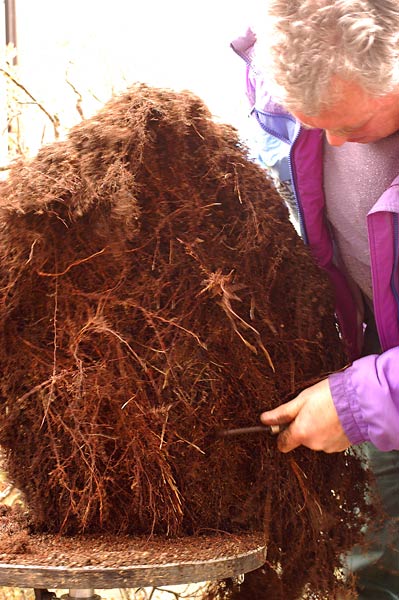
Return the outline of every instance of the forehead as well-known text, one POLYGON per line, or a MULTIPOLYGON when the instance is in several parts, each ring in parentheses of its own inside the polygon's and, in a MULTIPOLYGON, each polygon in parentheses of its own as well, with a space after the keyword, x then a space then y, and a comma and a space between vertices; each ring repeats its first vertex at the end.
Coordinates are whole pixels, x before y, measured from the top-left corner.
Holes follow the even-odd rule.
POLYGON ((332 84, 334 87, 334 94, 337 99, 333 101, 330 107, 321 111, 317 116, 308 116, 303 113, 294 111, 294 115, 306 126, 324 129, 353 129, 361 126, 371 118, 378 109, 379 100, 367 94, 361 87, 356 84, 335 79, 332 84))

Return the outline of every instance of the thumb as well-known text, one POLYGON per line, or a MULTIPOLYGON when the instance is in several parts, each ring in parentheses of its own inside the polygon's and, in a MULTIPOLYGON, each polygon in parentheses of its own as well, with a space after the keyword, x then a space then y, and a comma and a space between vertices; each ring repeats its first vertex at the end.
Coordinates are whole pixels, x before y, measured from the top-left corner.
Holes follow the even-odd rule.
MULTIPOLYGON (((291 424, 295 419, 306 401, 300 396, 270 411, 263 412, 260 417, 263 424, 268 425, 279 425, 279 426, 291 424)), ((292 434, 292 427, 288 426, 281 431, 278 437, 278 446, 279 450, 285 453, 294 449, 300 445, 300 441, 295 438, 292 434)))
POLYGON ((296 417, 302 408, 304 404, 305 400, 299 396, 294 399, 288 402, 283 404, 272 410, 263 412, 260 416, 261 422, 266 425, 285 425, 291 423, 296 417))

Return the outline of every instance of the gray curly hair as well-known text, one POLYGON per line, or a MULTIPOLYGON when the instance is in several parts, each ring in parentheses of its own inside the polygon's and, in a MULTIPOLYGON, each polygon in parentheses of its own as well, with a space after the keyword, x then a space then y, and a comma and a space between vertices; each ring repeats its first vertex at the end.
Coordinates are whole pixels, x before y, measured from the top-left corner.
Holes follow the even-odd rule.
POLYGON ((308 115, 315 115, 330 105, 337 98, 331 96, 330 89, 331 78, 336 75, 345 80, 357 83, 371 96, 381 96, 391 92, 399 85, 399 0, 268 0, 266 20, 262 14, 266 27, 256 29, 258 39, 254 56, 254 66, 269 74, 276 87, 275 91, 283 104, 289 109, 300 111, 308 115))

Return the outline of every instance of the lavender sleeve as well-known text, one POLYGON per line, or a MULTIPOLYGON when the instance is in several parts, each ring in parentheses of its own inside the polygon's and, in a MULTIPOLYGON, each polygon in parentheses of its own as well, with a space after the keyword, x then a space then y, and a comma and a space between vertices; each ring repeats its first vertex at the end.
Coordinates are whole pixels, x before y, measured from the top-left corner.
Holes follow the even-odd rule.
POLYGON ((395 347, 379 355, 370 355, 357 360, 349 367, 343 371, 332 374, 329 378, 330 389, 338 415, 345 432, 352 444, 356 444, 366 441, 371 441, 379 450, 386 451, 399 448, 399 347, 395 347))

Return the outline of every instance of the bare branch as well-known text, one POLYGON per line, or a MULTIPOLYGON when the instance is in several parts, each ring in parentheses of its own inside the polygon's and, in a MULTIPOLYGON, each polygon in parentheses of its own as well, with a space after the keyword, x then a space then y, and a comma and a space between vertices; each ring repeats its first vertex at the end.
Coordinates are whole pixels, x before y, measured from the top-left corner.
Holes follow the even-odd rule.
POLYGON ((38 107, 46 115, 53 125, 55 138, 58 139, 59 137, 59 127, 60 123, 58 115, 51 115, 39 101, 37 101, 35 97, 28 91, 26 87, 14 78, 6 69, 0 68, 0 72, 2 73, 9 79, 27 95, 38 107))
POLYGON ((84 119, 84 115, 82 107, 83 98, 81 93, 77 90, 73 83, 67 78, 66 83, 71 87, 73 91, 77 96, 76 105, 76 109, 81 119, 84 119))

